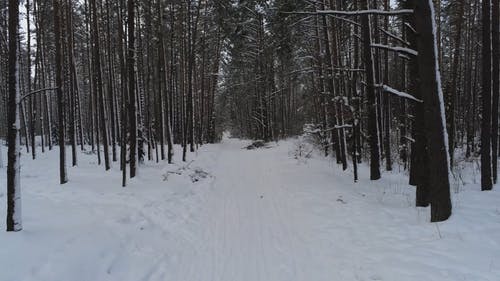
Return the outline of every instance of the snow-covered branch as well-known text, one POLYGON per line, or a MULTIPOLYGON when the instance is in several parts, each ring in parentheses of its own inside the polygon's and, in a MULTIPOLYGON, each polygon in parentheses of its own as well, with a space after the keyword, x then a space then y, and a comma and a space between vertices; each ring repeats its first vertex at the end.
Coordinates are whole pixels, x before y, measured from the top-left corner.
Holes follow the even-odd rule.
POLYGON ((343 21, 351 24, 356 26, 360 26, 362 25, 357 22, 346 18, 333 15, 328 15, 331 17, 335 19, 343 21))
POLYGON ((381 88, 384 92, 398 96, 402 98, 404 98, 412 100, 416 102, 423 102, 422 100, 418 99, 411 95, 407 93, 399 91, 389 86, 380 84, 375 86, 378 88, 381 88))
POLYGON ((412 143, 415 143, 416 142, 415 139, 412 138, 408 136, 406 136, 402 137, 412 143))
POLYGON ((393 39, 407 46, 410 46, 410 43, 404 39, 396 35, 395 35, 388 31, 382 28, 380 28, 378 29, 384 33, 384 34, 393 39))
POLYGON ((398 53, 398 57, 399 57, 406 60, 411 60, 411 58, 407 55, 400 53, 398 53))
POLYGON ((397 47, 389 46, 381 44, 374 44, 376 43, 372 44, 371 45, 372 48, 376 48, 393 51, 395 52, 408 54, 414 56, 418 56, 418 52, 417 51, 410 48, 402 47, 397 47))
POLYGON ((26 98, 32 95, 33 95, 43 92, 52 90, 56 90, 59 88, 55 87, 56 88, 52 87, 53 88, 47 88, 36 90, 24 95, 24 96, 21 97, 19 102, 21 102, 26 98))
POLYGON ((407 22, 406 22, 403 24, 415 34, 417 34, 417 31, 407 22))
POLYGON ((333 15, 352 16, 371 15, 394 16, 409 15, 414 13, 414 10, 410 9, 393 10, 389 11, 373 9, 367 10, 350 11, 328 10, 318 10, 314 12, 300 11, 302 12, 282 12, 285 14, 294 14, 315 15, 333 15))
POLYGON ((336 125, 333 129, 339 130, 338 129, 352 128, 353 126, 349 124, 344 124, 346 125, 336 125))

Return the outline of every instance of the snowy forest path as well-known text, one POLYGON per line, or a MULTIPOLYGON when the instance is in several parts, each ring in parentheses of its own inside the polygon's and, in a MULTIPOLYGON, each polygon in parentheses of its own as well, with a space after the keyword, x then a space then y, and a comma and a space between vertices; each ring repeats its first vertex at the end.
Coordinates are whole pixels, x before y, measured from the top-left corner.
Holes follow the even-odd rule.
MULTIPOLYGON (((95 154, 80 154, 79 167, 69 168, 70 182, 59 186, 57 175, 57 150, 43 154, 35 161, 24 155, 22 173, 24 230, 17 233, 0 232, 0 259, 7 270, 0 272, 0 281, 55 281, 117 280, 128 281, 314 281, 351 280, 417 281, 423 279, 437 281, 475 280, 496 281, 500 275, 497 259, 500 240, 492 229, 500 229, 498 206, 500 192, 482 193, 474 186, 454 196, 456 214, 449 223, 429 224, 429 209, 413 207, 415 188, 407 186, 406 179, 398 174, 385 174, 383 180, 374 183, 363 177, 356 185, 332 160, 315 153, 309 158, 297 157, 297 151, 305 147, 299 138, 269 144, 270 148, 244 149, 250 141, 224 138, 221 143, 204 145, 186 162, 181 162, 181 147, 176 147, 174 164, 147 162, 140 167, 138 176, 125 188, 120 187, 121 173, 117 165, 105 174, 102 166, 96 165, 95 154)), ((0 186, 0 206, 5 206, 5 197, 0 186)), ((7 210, 0 208, 0 216, 7 210)))
POLYGON ((209 213, 211 213, 211 228, 209 232, 213 235, 206 243, 212 243, 213 254, 212 280, 290 280, 296 278, 296 273, 297 266, 295 258, 296 253, 290 252, 300 244, 296 234, 301 230, 294 229, 293 220, 288 217, 294 212, 290 208, 291 198, 283 188, 287 184, 287 178, 281 176, 276 166, 275 154, 269 153, 264 150, 249 151, 242 148, 242 142, 226 139, 221 145, 220 154, 214 171, 216 178, 214 184, 214 190, 209 213))

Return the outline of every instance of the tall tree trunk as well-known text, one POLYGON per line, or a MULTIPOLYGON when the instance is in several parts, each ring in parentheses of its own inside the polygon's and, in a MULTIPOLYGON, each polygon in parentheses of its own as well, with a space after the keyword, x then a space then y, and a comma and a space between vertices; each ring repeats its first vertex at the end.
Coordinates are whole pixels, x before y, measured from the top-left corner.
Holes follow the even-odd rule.
MULTIPOLYGON (((361 132, 360 123, 360 98, 358 86, 358 71, 353 71, 351 80, 353 109, 354 109, 353 116, 353 129, 352 140, 353 144, 352 149, 352 157, 354 177, 354 182, 358 182, 358 159, 361 158, 360 150, 359 148, 361 144, 360 139, 361 132)), ((353 60, 354 63, 353 68, 358 70, 359 66, 359 48, 360 46, 358 38, 353 38, 354 43, 353 44, 354 49, 353 52, 354 59, 353 60)), ((354 25, 352 31, 356 34, 359 34, 359 27, 354 25)), ((354 10, 357 10, 358 0, 354 0, 354 10)))
MULTIPOLYGON (((382 109, 383 102, 382 91, 379 87, 375 88, 376 98, 376 107, 377 113, 378 131, 377 135, 379 139, 379 154, 382 158, 385 156, 384 151, 385 147, 384 143, 384 139, 383 126, 384 128, 383 119, 384 115, 382 109)), ((373 62, 374 68, 374 84, 379 84, 382 82, 381 75, 380 50, 377 48, 372 51, 373 62)), ((380 44, 379 20, 379 16, 373 14, 370 27, 372 31, 373 29, 371 43, 380 44)), ((374 9, 378 9, 378 0, 372 0, 372 8, 368 3, 368 8, 374 9)))
MULTIPOLYGON (((26 19, 27 31, 26 29, 27 35, 26 57, 27 63, 27 89, 26 93, 30 93, 32 89, 32 84, 31 77, 32 73, 31 68, 31 39, 30 16, 30 10, 31 8, 29 0, 26 0, 26 19)), ((30 139, 32 158, 36 160, 36 110, 35 97, 30 95, 29 100, 29 104, 30 126, 30 139)))
POLYGON ((483 0, 482 3, 482 79, 482 109, 481 132, 481 186, 482 190, 491 190, 493 186, 492 178, 491 155, 491 128, 492 123, 491 120, 492 106, 491 102, 492 92, 492 72, 491 35, 491 0, 483 0))
MULTIPOLYGON (((383 98, 383 103, 384 111, 383 109, 384 117, 385 129, 384 144, 384 148, 386 164, 386 171, 392 171, 392 166, 391 143, 391 134, 390 136, 391 128, 391 115, 390 96, 388 95, 383 98)), ((388 50, 384 50, 384 74, 383 80, 385 85, 389 85, 389 55, 388 50)), ((389 23, 389 19, 387 16, 384 20, 384 29, 388 30, 389 23)), ((389 0, 384 0, 384 7, 386 11, 390 10, 389 4, 389 0)), ((386 35, 384 38, 384 44, 388 46, 388 38, 386 35)))
POLYGON ((137 152, 137 116, 136 109, 135 76, 135 29, 134 31, 135 23, 135 0, 128 0, 128 44, 127 67, 128 70, 129 94, 128 104, 129 108, 129 130, 130 152, 130 177, 134 178, 136 174, 137 152))
POLYGON ((417 40, 418 44, 418 54, 420 85, 420 89, 424 103, 425 118, 425 129, 428 149, 427 152, 430 160, 432 156, 432 161, 429 161, 429 186, 433 188, 430 192, 431 214, 431 222, 443 221, 449 218, 452 208, 450 196, 449 158, 444 105, 444 99, 441 87, 441 80, 439 68, 439 62, 436 33, 436 25, 432 0, 417 1, 415 9, 416 25, 416 29, 419 35, 417 40))
MULTIPOLYGON (((361 24, 363 43, 363 53, 365 66, 366 80, 366 92, 368 103, 368 127, 370 150, 370 180, 377 180, 381 178, 380 169, 380 149, 377 109, 375 85, 375 72, 373 62, 373 54, 371 48, 371 27, 369 15, 365 15, 361 16, 361 24)), ((368 5, 367 0, 360 0, 361 9, 368 10, 368 5)))
MULTIPOLYGON (((409 184, 416 187, 416 207, 426 207, 430 205, 429 168, 429 159, 427 150, 427 142, 425 132, 425 112, 423 103, 415 103, 412 107, 414 118, 412 126, 412 136, 414 141, 411 144, 410 167, 410 175, 409 184)), ((422 100, 424 95, 421 91, 419 79, 419 63, 417 57, 412 57, 408 64, 409 72, 408 91, 416 98, 422 100)), ((418 49, 417 40, 417 35, 414 31, 415 25, 415 15, 410 15, 404 17, 406 38, 410 44, 410 48, 414 49, 418 49)), ((416 0, 406 0, 404 3, 404 8, 409 9, 415 9, 416 0)), ((404 132, 406 135, 406 128, 404 132)))
POLYGON ((106 0, 106 18, 107 16, 106 24, 107 38, 108 36, 107 45, 108 71, 108 85, 107 92, 109 100, 109 104, 111 124, 110 130, 111 132, 112 159, 113 163, 117 161, 117 146, 116 148, 117 142, 116 143, 117 136, 117 132, 115 120, 116 120, 115 105, 115 95, 113 85, 113 72, 112 70, 113 66, 112 62, 113 54, 111 48, 111 40, 110 23, 111 19, 109 11, 110 9, 110 0, 106 0))
MULTIPOLYGON (((174 73, 175 69, 174 62, 175 58, 174 57, 174 50, 173 46, 174 38, 174 32, 171 32, 170 39, 170 44, 171 48, 170 53, 170 73, 168 81, 170 82, 168 88, 166 99, 166 103, 165 105, 167 110, 165 123, 166 123, 167 150, 167 155, 168 163, 171 164, 173 156, 173 133, 172 129, 173 119, 173 104, 174 88, 175 90, 174 83, 174 73)), ((174 28, 174 12, 172 8, 171 15, 171 20, 170 24, 172 29, 174 28)))
MULTIPOLYGON (((326 15, 321 15, 321 28, 323 40, 324 48, 324 53, 320 53, 322 54, 321 60, 325 62, 325 71, 326 79, 324 80, 325 86, 326 91, 322 93, 324 95, 324 99, 325 103, 324 106, 329 113, 330 119, 330 124, 326 124, 333 128, 338 125, 338 117, 335 111, 335 106, 332 102, 334 95, 334 80, 333 73, 332 56, 330 46, 330 39, 328 35, 328 26, 327 22, 326 15)), ((324 134, 328 134, 329 131, 331 135, 330 137, 332 149, 335 153, 337 163, 341 163, 341 154, 340 147, 339 130, 325 130, 324 134)), ((326 10, 324 0, 321 4, 321 9, 326 10)))
POLYGON ((19 132, 20 122, 19 109, 20 95, 18 75, 19 71, 18 52, 17 54, 18 45, 19 7, 19 0, 9 0, 8 19, 9 46, 8 69, 8 114, 8 124, 13 124, 8 127, 8 136, 7 140, 8 146, 7 185, 7 216, 6 221, 7 231, 18 231, 22 230, 21 212, 21 197, 20 174, 20 155, 19 132))
POLYGON ((87 0, 84 1, 85 19, 86 40, 87 46, 86 50, 87 68, 87 73, 89 80, 88 84, 89 100, 89 104, 88 108, 90 113, 89 116, 89 128, 89 135, 91 147, 92 152, 95 152, 95 138, 94 134, 95 130, 95 120, 94 107, 94 96, 93 81, 92 68, 93 70, 92 64, 91 51, 92 47, 91 32, 90 24, 91 18, 90 8, 87 0))
POLYGON ((315 20, 315 43, 316 59, 318 72, 319 82, 318 80, 319 87, 318 85, 319 90, 318 94, 320 97, 321 109, 322 131, 322 143, 324 151, 325 157, 328 156, 329 147, 328 143, 329 141, 327 137, 328 133, 328 116, 327 99, 326 92, 325 81, 323 73, 323 65, 322 61, 325 61, 322 57, 322 44, 321 43, 319 21, 317 17, 315 20))
POLYGON ((451 169, 453 166, 454 157, 455 139, 455 106, 456 108, 455 102, 458 95, 458 78, 459 70, 460 54, 460 50, 462 31, 463 14, 464 10, 465 1, 461 1, 458 5, 458 9, 456 17, 456 33, 454 41, 454 47, 453 60, 451 68, 452 72, 451 86, 448 87, 448 94, 446 95, 447 123, 448 127, 447 127, 449 135, 449 147, 450 161, 451 169))
POLYGON ((102 137, 104 150, 105 170, 109 170, 110 168, 109 149, 108 138, 107 121, 106 106, 104 97, 101 67, 100 49, 99 38, 99 30, 97 9, 96 0, 92 0, 90 1, 92 13, 93 38, 94 39, 93 46, 93 52, 94 80, 94 84, 98 99, 99 103, 99 107, 98 109, 100 122, 100 129, 102 137))
POLYGON ((72 149, 72 166, 77 166, 77 152, 76 129, 76 124, 75 117, 77 113, 76 106, 76 96, 78 92, 78 83, 74 55, 74 42, 73 19, 73 10, 71 1, 66 1, 67 15, 67 30, 69 34, 68 37, 68 64, 70 85, 69 92, 70 107, 69 112, 69 128, 70 138, 72 149))
POLYGON ((128 104, 127 79, 127 72, 126 68, 124 48, 123 47, 125 43, 124 40, 124 29, 122 16, 124 4, 123 0, 119 0, 118 21, 118 49, 121 80, 121 138, 120 157, 120 161, 122 173, 122 186, 125 187, 127 182, 127 150, 128 118, 127 114, 128 104))
POLYGON ((55 48, 56 78, 56 89, 58 100, 58 115, 59 119, 58 130, 58 136, 60 160, 60 183, 64 184, 68 181, 67 177, 66 166, 65 136, 65 98, 62 90, 63 84, 62 72, 62 68, 61 25, 61 19, 60 0, 53 0, 54 8, 53 14, 54 12, 55 48))
POLYGON ((499 0, 492 0, 492 63, 492 96, 493 100, 492 105, 492 170, 494 183, 497 183, 498 169, 498 156, 499 152, 498 150, 499 142, 498 144, 499 123, 498 121, 499 115, 500 79, 500 42, 499 38, 500 14, 500 9, 499 0))
POLYGON ((187 118, 186 129, 188 130, 186 133, 190 147, 190 151, 193 152, 195 151, 194 142, 194 104, 193 81, 193 76, 195 60, 194 48, 196 36, 196 32, 197 20, 193 23, 193 17, 191 9, 191 1, 187 1, 187 22, 188 36, 187 40, 188 50, 187 54, 188 56, 187 60, 188 68, 187 82, 188 86, 187 93, 187 101, 186 110, 187 118))

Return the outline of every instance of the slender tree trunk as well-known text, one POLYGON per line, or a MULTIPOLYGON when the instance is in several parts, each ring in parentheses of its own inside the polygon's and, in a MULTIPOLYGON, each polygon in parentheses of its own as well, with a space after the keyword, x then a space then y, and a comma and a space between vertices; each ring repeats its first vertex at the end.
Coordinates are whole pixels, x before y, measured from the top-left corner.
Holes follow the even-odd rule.
MULTIPOLYGON (((391 139, 391 102, 390 104, 391 99, 389 95, 386 95, 383 100, 383 108, 385 128, 384 144, 384 148, 386 164, 386 171, 392 171, 391 139)), ((389 85, 389 54, 386 49, 384 52, 384 69, 383 80, 385 85, 389 85)), ((388 31, 389 21, 388 16, 384 20, 384 29, 388 31)), ((389 4, 389 0, 384 0, 384 6, 386 11, 390 10, 389 4)), ((388 46, 388 39, 386 35, 384 38, 384 44, 388 46)))
POLYGON ((58 110, 59 122, 58 126, 59 130, 58 136, 60 160, 60 183, 63 184, 67 183, 68 180, 66 170, 66 162, 65 139, 65 98, 62 89, 63 85, 62 70, 61 30, 61 26, 60 15, 61 17, 60 2, 62 0, 53 0, 54 8, 54 14, 55 44, 56 48, 55 52, 56 74, 56 83, 58 102, 58 110))
POLYGON ((93 17, 92 15, 93 37, 94 41, 93 44, 93 57, 94 75, 95 79, 94 84, 98 99, 99 103, 99 107, 98 109, 100 122, 100 128, 103 142, 104 154, 105 166, 105 170, 110 170, 109 148, 108 139, 107 120, 107 116, 105 110, 106 106, 104 97, 102 76, 101 67, 100 49, 99 40, 99 30, 97 9, 96 0, 91 0, 90 3, 93 17))
POLYGON ((108 71, 108 91, 111 125, 111 129, 110 127, 111 135, 112 157, 112 161, 115 162, 117 161, 117 143, 116 141, 117 137, 117 133, 115 121, 116 120, 115 105, 115 95, 113 87, 113 74, 112 70, 113 66, 112 61, 113 56, 111 48, 111 41, 110 22, 111 20, 109 11, 110 9, 110 0, 106 0, 106 14, 107 18, 106 22, 107 38, 108 36, 107 45, 108 71))
POLYGON ((463 13, 464 9, 465 1, 460 1, 458 4, 458 8, 456 22, 456 34, 454 42, 454 46, 453 61, 451 69, 452 73, 451 86, 448 87, 448 94, 446 95, 447 123, 448 127, 447 128, 449 135, 449 144, 450 164, 453 168, 454 155, 455 143, 455 111, 456 103, 455 101, 458 95, 458 79, 460 56, 460 50, 462 31, 463 13))
POLYGON ((492 106, 492 90, 491 86, 492 82, 492 74, 491 33, 491 0, 482 0, 482 7, 482 71, 482 109, 481 132, 481 186, 482 190, 491 190, 493 186, 492 178, 491 155, 491 132, 492 124, 491 120, 492 106))
MULTIPOLYGON (((29 0, 26 0, 26 9, 27 39, 26 37, 27 43, 27 51, 26 49, 27 63, 27 93, 30 93, 32 89, 32 84, 31 77, 32 73, 31 68, 31 39, 30 16, 30 12, 31 6, 29 0)), ((34 95, 29 97, 30 129, 30 138, 32 158, 36 160, 36 108, 35 99, 34 95)))
MULTIPOLYGON (((380 150, 378 122, 378 118, 375 85, 375 72, 373 62, 373 54, 371 48, 371 36, 370 19, 368 15, 363 15, 361 18, 361 24, 363 43, 363 51, 366 76, 366 93, 368 101, 368 127, 370 150, 370 180, 377 180, 381 178, 380 169, 380 150)), ((367 0, 361 0, 361 9, 368 10, 368 5, 367 0)))
POLYGON ((135 31, 134 27, 135 23, 135 0, 128 0, 128 44, 127 67, 128 71, 129 93, 129 98, 128 102, 129 110, 129 124, 130 152, 130 177, 134 178, 136 174, 137 152, 137 121, 136 104, 135 81, 135 31))
POLYGON ((9 36, 8 78, 8 117, 8 124, 12 124, 8 128, 8 136, 7 140, 8 146, 7 185, 7 216, 6 221, 7 231, 18 231, 22 230, 21 212, 21 197, 20 174, 20 155, 19 132, 20 122, 19 109, 20 95, 18 75, 19 71, 18 52, 17 54, 18 45, 19 7, 19 0, 9 0, 8 20, 9 36))
POLYGON ((187 91, 186 111, 187 117, 186 129, 187 129, 186 135, 190 146, 190 151, 193 152, 195 151, 194 142, 194 104, 193 81, 193 76, 195 60, 194 49, 195 40, 196 36, 196 27, 192 26, 197 24, 196 21, 193 25, 192 20, 193 17, 191 13, 191 1, 187 1, 187 23, 188 35, 187 42, 188 48, 187 53, 188 57, 187 60, 187 78, 187 82, 188 86, 187 91))
POLYGON ((492 95, 493 99, 492 110, 492 170, 494 183, 497 183, 498 171, 498 156, 499 152, 498 147, 499 120, 498 122, 499 115, 500 79, 500 41, 499 37, 500 17, 500 7, 499 0, 492 0, 492 70, 492 95))
MULTIPOLYGON (((360 103, 360 99, 358 85, 358 74, 355 70, 352 74, 352 86, 352 99, 354 112, 353 113, 353 131, 352 140, 353 144, 352 151, 352 156, 354 175, 354 182, 358 182, 358 159, 361 158, 360 150, 359 148, 361 144, 360 139, 361 132, 360 127, 360 112, 361 108, 360 103)), ((359 48, 360 46, 358 38, 353 38, 354 44, 353 43, 354 51, 353 49, 354 63, 353 68, 355 69, 359 68, 359 48)), ((359 26, 353 26, 353 31, 355 34, 359 34, 359 26)), ((357 10, 358 0, 354 0, 354 10, 357 10)))
POLYGON ((128 104, 127 79, 127 72, 126 68, 124 48, 123 47, 125 43, 124 40, 124 29, 122 16, 124 4, 122 0, 119 1, 118 22, 118 49, 121 80, 121 142, 120 153, 120 159, 122 174, 122 186, 125 187, 127 182, 127 150, 128 118, 127 114, 128 104))
POLYGON ((158 85, 158 96, 159 102, 158 106, 159 110, 157 118, 159 119, 157 124, 159 137, 160 141, 160 145, 161 159, 165 161, 165 103, 164 96, 167 91, 164 82, 167 81, 165 67, 166 69, 165 56, 164 42, 163 33, 163 9, 162 5, 161 0, 158 3, 158 34, 159 45, 158 56, 158 79, 157 77, 158 85))
MULTIPOLYGON (((335 111, 335 107, 334 103, 329 102, 334 98, 334 87, 335 89, 333 74, 332 56, 330 46, 330 39, 328 35, 328 27, 327 23, 326 14, 321 17, 321 28, 323 40, 324 48, 324 53, 321 53, 322 57, 321 58, 325 63, 325 72, 326 78, 324 81, 326 90, 323 94, 325 103, 324 105, 326 109, 325 110, 330 113, 330 124, 326 123, 333 128, 338 125, 338 117, 335 111)), ((330 137, 332 149, 335 153, 337 163, 341 163, 341 157, 339 133, 340 130, 330 130, 330 137)), ((321 5, 321 9, 325 11, 325 6, 324 1, 321 5)), ((329 130, 325 130, 324 134, 328 134, 329 130)))
MULTIPOLYGON (((170 82, 168 88, 166 99, 166 103, 165 105, 167 110, 165 123, 166 123, 167 150, 167 155, 168 163, 171 164, 173 156, 173 133, 172 129, 173 117, 173 108, 174 84, 174 73, 175 69, 174 62, 175 58, 174 57, 174 50, 173 46, 174 38, 174 32, 171 32, 170 39, 170 48, 171 46, 170 55, 170 73, 168 81, 170 82)), ((171 28, 174 29, 174 12, 172 8, 171 15, 171 28)))
POLYGON ((66 1, 67 11, 67 30, 69 34, 68 37, 68 64, 70 85, 69 94, 70 105, 69 116, 69 128, 70 138, 72 149, 72 166, 77 166, 77 152, 76 129, 76 124, 75 117, 77 113, 76 106, 76 96, 78 92, 78 82, 77 78, 75 62, 74 57, 74 42, 73 19, 73 10, 71 1, 66 1))
MULTIPOLYGON (((384 150, 385 150, 383 129, 384 129, 383 119, 384 115, 382 108, 383 104, 382 99, 382 90, 379 88, 375 88, 376 97, 376 101, 377 119, 378 125, 377 127, 378 131, 377 135, 379 139, 379 154, 382 159, 385 155, 384 150)), ((374 84, 379 84, 382 82, 381 75, 380 50, 377 48, 372 51, 373 62, 374 68, 374 84)), ((371 19, 370 30, 374 30, 372 31, 373 36, 370 43, 374 43, 379 44, 380 42, 379 21, 379 17, 375 14, 371 19)), ((372 0, 372 8, 368 4, 368 8, 377 9, 378 11, 378 0, 372 0)))
POLYGON ((329 141, 327 136, 328 134, 328 114, 327 101, 326 90, 323 72, 323 66, 322 61, 325 61, 322 57, 322 46, 321 42, 319 29, 320 29, 319 25, 319 21, 316 17, 315 22, 315 36, 316 40, 315 44, 317 65, 319 80, 319 93, 321 103, 322 123, 322 143, 324 151, 325 157, 329 156, 328 155, 329 147, 328 143, 329 141))

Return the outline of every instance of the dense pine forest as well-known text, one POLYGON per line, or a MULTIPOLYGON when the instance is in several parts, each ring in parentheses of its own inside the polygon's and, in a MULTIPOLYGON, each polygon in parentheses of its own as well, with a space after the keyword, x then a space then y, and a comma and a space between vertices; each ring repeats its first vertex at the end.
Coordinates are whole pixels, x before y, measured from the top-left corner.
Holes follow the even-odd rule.
POLYGON ((495 280, 500 274, 499 206, 500 194, 495 187, 498 182, 500 70, 500 0, 33 0, 0 0, 0 215, 6 219, 0 239, 0 262, 11 270, 0 273, 0 280, 210 280, 214 281, 297 280, 495 280))
MULTIPOLYGON (((458 162, 481 157, 481 189, 489 191, 497 180, 499 77, 499 1, 395 1, 364 0, 352 1, 180 1, 102 0, 68 1, 9 0, 0 5, 1 65, 0 87, 1 131, 9 146, 8 159, 9 216, 15 215, 18 188, 19 144, 34 158, 48 150, 58 149, 60 154, 60 183, 64 184, 70 179, 65 166, 78 166, 78 155, 83 152, 95 154, 103 170, 109 170, 112 162, 117 162, 123 172, 123 187, 145 161, 172 161, 173 146, 180 143, 184 161, 203 144, 217 142, 225 129, 235 136, 270 141, 305 133, 316 135, 326 157, 331 156, 345 169, 352 164, 357 181, 357 166, 364 161, 370 164, 370 179, 378 180, 384 170, 391 171, 396 164, 409 172, 410 184, 417 186, 417 206, 432 206, 432 221, 446 220, 451 213, 449 173, 458 162)), ((20 229, 15 220, 8 224, 9 230, 20 229)))

